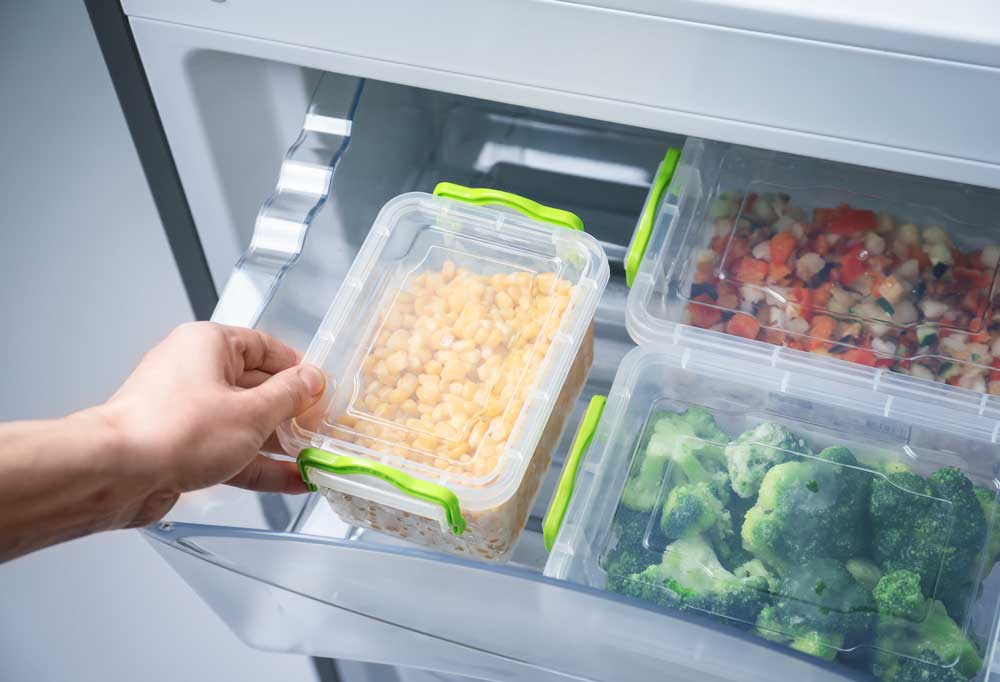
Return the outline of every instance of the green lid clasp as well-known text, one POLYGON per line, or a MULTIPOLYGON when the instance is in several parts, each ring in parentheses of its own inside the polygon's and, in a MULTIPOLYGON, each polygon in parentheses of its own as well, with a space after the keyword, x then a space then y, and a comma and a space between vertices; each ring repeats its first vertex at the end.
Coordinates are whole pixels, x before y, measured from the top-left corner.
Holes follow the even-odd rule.
POLYGON ((472 188, 448 182, 442 182, 437 184, 433 192, 435 196, 457 200, 476 205, 497 205, 515 210, 532 219, 566 228, 581 231, 585 228, 583 222, 575 213, 546 206, 516 194, 488 188, 472 188))
POLYGON ((607 402, 606 396, 595 395, 591 400, 578 429, 565 464, 554 496, 543 521, 543 538, 547 552, 551 550, 563 521, 575 487, 575 483, 581 459, 591 442, 607 402))
POLYGON ((439 505, 443 508, 448 526, 456 536, 465 532, 466 522, 461 512, 457 495, 443 486, 422 480, 386 465, 347 455, 340 455, 316 448, 305 448, 299 454, 297 460, 300 475, 311 491, 316 491, 318 487, 310 481, 309 470, 316 469, 338 475, 362 475, 373 476, 389 483, 409 496, 439 505))
POLYGON ((635 233, 627 251, 625 259, 626 281, 627 286, 631 287, 645 253, 652 231, 659 206, 664 192, 675 172, 681 155, 681 149, 669 147, 660 165, 652 183, 649 196, 638 221, 635 233))

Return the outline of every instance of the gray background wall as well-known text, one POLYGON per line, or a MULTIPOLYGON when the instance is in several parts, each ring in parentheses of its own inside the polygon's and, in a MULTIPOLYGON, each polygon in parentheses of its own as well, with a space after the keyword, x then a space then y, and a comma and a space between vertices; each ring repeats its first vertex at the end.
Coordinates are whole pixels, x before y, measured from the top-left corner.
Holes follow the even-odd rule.
MULTIPOLYGON (((147 348, 191 313, 82 3, 63 0, 0 0, 0 330, 0 420, 56 416, 102 400, 113 390, 147 348)), ((7 682, 116 682, 120 680, 281 680, 287 682, 316 679, 307 658, 257 652, 242 645, 134 530, 74 541, 0 566, 0 680, 7 682)))

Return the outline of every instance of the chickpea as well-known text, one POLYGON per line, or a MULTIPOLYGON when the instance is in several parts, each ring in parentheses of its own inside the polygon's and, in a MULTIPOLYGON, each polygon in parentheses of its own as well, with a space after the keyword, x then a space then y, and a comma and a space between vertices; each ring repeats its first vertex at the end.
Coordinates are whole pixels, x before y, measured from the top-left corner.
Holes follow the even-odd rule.
POLYGON ((572 284, 549 272, 534 276, 526 272, 475 275, 447 260, 438 271, 426 271, 413 276, 382 316, 382 326, 359 369, 361 392, 356 404, 347 407, 376 418, 360 419, 345 413, 334 417, 333 426, 350 432, 353 442, 459 475, 481 477, 494 471, 569 303, 572 284))

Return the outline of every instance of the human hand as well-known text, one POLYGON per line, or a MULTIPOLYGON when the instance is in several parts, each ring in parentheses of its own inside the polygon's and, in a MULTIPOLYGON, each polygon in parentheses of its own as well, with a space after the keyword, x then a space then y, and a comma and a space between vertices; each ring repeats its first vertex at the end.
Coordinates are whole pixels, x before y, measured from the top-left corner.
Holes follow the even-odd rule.
POLYGON ((278 424, 303 412, 322 395, 326 375, 315 367, 298 365, 299 353, 261 332, 211 323, 188 323, 178 328, 143 358, 138 367, 108 402, 97 408, 118 435, 124 478, 146 482, 153 491, 147 499, 143 522, 150 522, 166 513, 181 493, 224 482, 256 491, 294 493, 306 492, 294 462, 274 460, 258 453, 262 450, 281 452, 273 433, 278 424))

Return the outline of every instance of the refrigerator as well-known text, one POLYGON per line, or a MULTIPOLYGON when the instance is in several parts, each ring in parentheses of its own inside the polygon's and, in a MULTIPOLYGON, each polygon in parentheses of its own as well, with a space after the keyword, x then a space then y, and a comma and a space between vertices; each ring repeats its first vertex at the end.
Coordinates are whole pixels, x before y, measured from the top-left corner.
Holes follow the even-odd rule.
MULTIPOLYGON (((864 675, 690 616, 665 613, 604 590, 585 563, 599 534, 596 522, 607 465, 607 416, 589 452, 573 445, 594 395, 609 396, 607 411, 627 425, 627 402, 637 390, 615 378, 625 357, 634 375, 639 352, 684 346, 680 367, 704 365, 756 383, 799 409, 821 386, 832 409, 860 409, 871 418, 861 426, 904 444, 938 404, 942 430, 952 429, 975 446, 980 477, 990 479, 1000 446, 1000 399, 973 380, 946 388, 922 375, 902 378, 833 359, 816 371, 794 352, 779 356, 763 341, 739 343, 716 330, 697 328, 665 290, 666 260, 688 258, 695 245, 675 232, 725 171, 785 187, 851 187, 851 197, 881 192, 899 205, 925 204, 977 227, 970 239, 985 244, 1000 225, 992 213, 1000 181, 1000 10, 988 3, 908 3, 905 8, 854 1, 832 4, 780 0, 404 1, 87 0, 92 20, 192 306, 199 318, 261 329, 304 351, 384 204, 405 192, 430 192, 441 181, 513 192, 578 215, 606 253, 611 275, 594 317, 594 361, 510 562, 497 565, 451 556, 346 524, 316 495, 285 497, 220 487, 187 495, 165 520, 143 531, 157 551, 244 642, 260 649, 397 667, 400 678, 511 680, 866 680, 864 675), (550 556, 542 524, 572 451, 578 487, 550 556)), ((984 677, 993 677, 995 608, 979 617, 984 677)))

